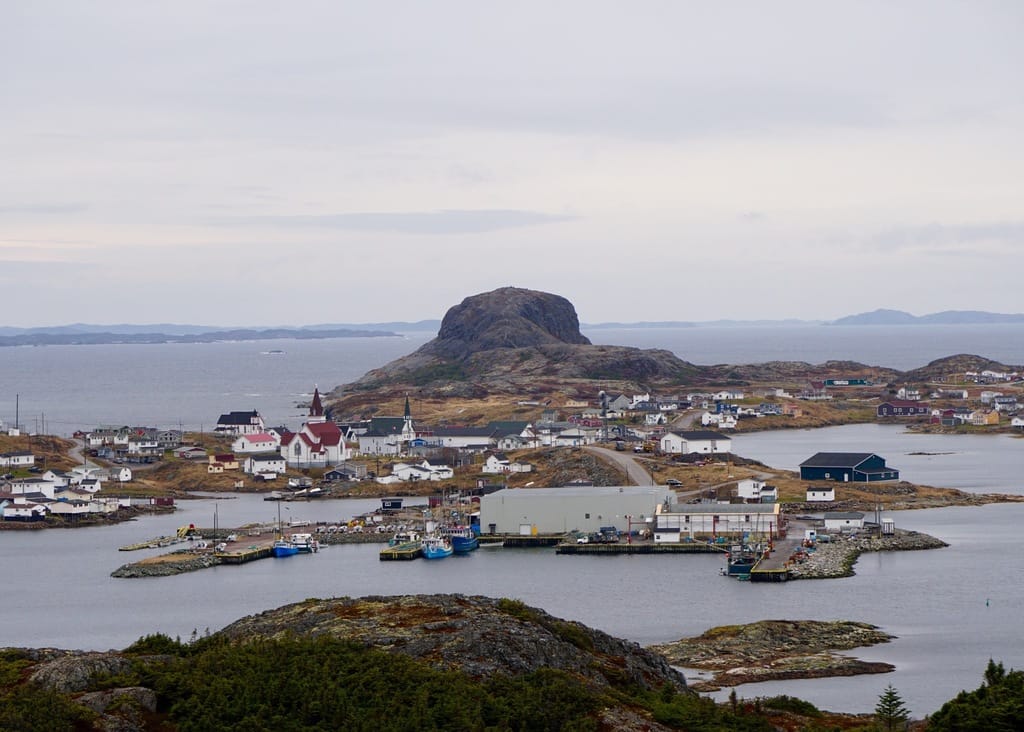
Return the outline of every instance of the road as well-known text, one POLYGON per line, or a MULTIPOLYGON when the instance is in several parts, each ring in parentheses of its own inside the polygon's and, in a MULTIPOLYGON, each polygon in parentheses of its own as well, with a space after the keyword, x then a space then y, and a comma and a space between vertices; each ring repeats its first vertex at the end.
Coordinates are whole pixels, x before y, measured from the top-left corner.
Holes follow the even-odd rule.
POLYGON ((606 461, 615 465, 623 471, 627 478, 624 484, 641 485, 654 485, 654 480, 646 467, 635 459, 632 454, 597 446, 585 446, 584 450, 588 451, 606 461))

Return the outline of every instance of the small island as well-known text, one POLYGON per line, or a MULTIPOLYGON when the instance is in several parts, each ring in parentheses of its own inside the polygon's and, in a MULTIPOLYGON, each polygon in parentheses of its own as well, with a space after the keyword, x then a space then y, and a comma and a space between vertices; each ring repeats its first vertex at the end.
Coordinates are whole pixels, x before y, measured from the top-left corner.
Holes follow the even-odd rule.
POLYGON ((698 636, 649 647, 677 666, 715 672, 710 680, 691 683, 689 688, 705 692, 742 684, 778 680, 801 679, 883 673, 895 670, 891 664, 864 661, 833 652, 884 643, 895 638, 870 624, 848 621, 766 620, 748 624, 715 627, 698 636))

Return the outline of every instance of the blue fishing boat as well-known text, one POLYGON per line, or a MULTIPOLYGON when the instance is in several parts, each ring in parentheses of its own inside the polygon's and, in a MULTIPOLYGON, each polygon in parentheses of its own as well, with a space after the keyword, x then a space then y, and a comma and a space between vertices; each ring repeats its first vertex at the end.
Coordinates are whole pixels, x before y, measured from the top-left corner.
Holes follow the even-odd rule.
POLYGON ((453 552, 459 554, 465 554, 477 549, 479 546, 479 542, 474 531, 468 526, 460 525, 442 527, 441 531, 442 535, 448 538, 452 546, 453 552))
POLYGON ((453 550, 451 542, 445 537, 437 535, 427 535, 421 540, 422 552, 423 557, 427 559, 438 559, 447 557, 453 555, 453 550))
POLYGON ((275 557, 283 557, 295 555, 299 552, 299 547, 286 538, 281 538, 276 540, 272 546, 272 555, 275 557))

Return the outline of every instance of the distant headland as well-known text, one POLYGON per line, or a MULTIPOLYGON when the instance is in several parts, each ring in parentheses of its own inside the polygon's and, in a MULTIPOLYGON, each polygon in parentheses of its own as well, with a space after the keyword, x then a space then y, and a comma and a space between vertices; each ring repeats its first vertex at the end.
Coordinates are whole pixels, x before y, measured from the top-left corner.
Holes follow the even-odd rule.
MULTIPOLYGON (((47 345, 197 343, 286 339, 318 339, 360 337, 395 337, 405 333, 438 332, 442 324, 441 319, 425 319, 416 321, 395 321, 372 323, 343 323, 272 327, 233 327, 167 323, 100 325, 78 323, 69 325, 27 328, 0 326, 0 346, 47 345)), ((873 311, 845 316, 834 320, 815 319, 726 319, 710 321, 651 321, 579 323, 581 329, 589 331, 621 329, 664 329, 720 327, 845 326, 979 325, 990 324, 1024 324, 1024 313, 1007 314, 982 311, 952 310, 918 316, 900 310, 878 309, 873 311)))

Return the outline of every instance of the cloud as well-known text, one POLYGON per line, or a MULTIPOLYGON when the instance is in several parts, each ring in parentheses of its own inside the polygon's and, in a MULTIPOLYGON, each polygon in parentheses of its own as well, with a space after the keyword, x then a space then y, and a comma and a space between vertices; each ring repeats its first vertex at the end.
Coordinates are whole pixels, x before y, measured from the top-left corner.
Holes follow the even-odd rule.
POLYGON ((541 212, 499 209, 495 210, 447 210, 428 212, 369 212, 311 215, 247 217, 220 220, 214 223, 224 225, 239 224, 304 228, 318 228, 370 232, 391 232, 432 235, 443 234, 474 234, 550 224, 575 220, 574 216, 549 214, 541 212))
POLYGON ((71 203, 67 204, 35 204, 13 205, 0 205, 0 215, 7 214, 39 214, 48 215, 78 213, 88 209, 87 205, 79 203, 71 203))
POLYGON ((916 250, 935 255, 975 255, 985 251, 1017 250, 1024 242, 1024 221, 1001 221, 951 225, 933 223, 925 225, 893 228, 876 234, 870 241, 871 248, 889 251, 900 250, 916 250))

